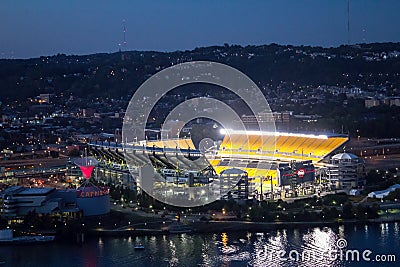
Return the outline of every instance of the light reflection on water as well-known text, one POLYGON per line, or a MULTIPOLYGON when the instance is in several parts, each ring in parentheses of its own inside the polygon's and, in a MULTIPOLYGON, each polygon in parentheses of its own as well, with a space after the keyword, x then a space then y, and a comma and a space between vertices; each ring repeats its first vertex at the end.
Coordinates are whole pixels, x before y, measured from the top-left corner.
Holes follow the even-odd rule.
MULTIPOLYGON (((147 237, 143 236, 122 238, 96 238, 88 239, 86 243, 81 246, 70 244, 56 243, 31 246, 24 246, 22 250, 17 246, 0 246, 0 261, 7 262, 2 266, 143 266, 147 267, 156 266, 225 266, 229 267, 242 266, 359 266, 369 266, 362 262, 355 264, 339 260, 333 260, 326 256, 326 251, 336 248, 336 243, 339 238, 346 238, 349 249, 369 249, 376 253, 395 254, 400 261, 397 249, 400 245, 400 225, 396 223, 383 224, 351 226, 321 227, 298 229, 287 229, 256 233, 229 233, 223 232, 215 234, 155 236, 147 237), (295 261, 287 259, 289 251, 296 251, 300 255, 311 252, 316 257, 303 261, 295 261), (145 246, 145 250, 135 250, 134 246, 140 243, 145 246), (277 257, 279 253, 285 253, 285 260, 277 257), (42 257, 45 251, 47 257, 42 257)), ((392 263, 385 266, 397 266, 392 263)))
POLYGON ((394 235, 398 238, 400 233, 399 232, 400 228, 399 230, 399 223, 396 222, 396 224, 395 222, 393 226, 394 230, 394 235))
POLYGON ((382 247, 383 246, 387 243, 388 239, 387 241, 389 234, 389 225, 388 223, 384 223, 380 225, 381 231, 381 233, 379 239, 379 243, 382 247))

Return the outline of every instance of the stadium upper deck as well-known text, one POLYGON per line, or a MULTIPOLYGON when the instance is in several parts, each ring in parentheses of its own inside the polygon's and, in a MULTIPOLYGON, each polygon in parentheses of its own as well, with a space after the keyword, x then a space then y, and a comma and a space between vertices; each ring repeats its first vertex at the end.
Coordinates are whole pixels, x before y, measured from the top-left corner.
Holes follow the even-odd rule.
POLYGON ((224 158, 247 158, 265 160, 279 159, 283 161, 298 160, 312 160, 314 163, 320 161, 332 152, 346 143, 349 139, 347 135, 333 134, 326 134, 322 135, 293 133, 271 132, 249 131, 227 131, 227 132, 219 148, 218 153, 219 157, 224 158))
POLYGON ((150 147, 153 146, 159 148, 169 148, 176 149, 174 148, 185 149, 189 149, 194 150, 196 149, 191 139, 183 138, 179 139, 169 139, 153 141, 148 141, 147 140, 146 145, 150 147))

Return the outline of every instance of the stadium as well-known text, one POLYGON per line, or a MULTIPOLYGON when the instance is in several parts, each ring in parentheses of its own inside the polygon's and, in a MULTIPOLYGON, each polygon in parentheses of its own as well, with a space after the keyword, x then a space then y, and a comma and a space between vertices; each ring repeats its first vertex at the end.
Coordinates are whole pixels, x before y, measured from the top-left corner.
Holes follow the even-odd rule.
POLYGON ((336 150, 342 147, 349 139, 347 135, 333 134, 326 135, 274 132, 246 131, 230 131, 228 130, 215 156, 209 159, 210 163, 218 174, 232 167, 243 170, 248 176, 250 187, 250 191, 262 198, 265 191, 269 191, 269 198, 277 198, 294 197, 307 194, 306 190, 310 189, 315 192, 313 185, 318 173, 322 176, 321 170, 325 170, 328 165, 326 159, 336 150))
POLYGON ((339 151, 349 140, 348 135, 338 134, 321 134, 224 130, 224 136, 222 140, 207 145, 200 148, 195 146, 190 138, 169 139, 150 141, 145 140, 123 145, 121 143, 105 142, 88 143, 90 153, 100 161, 99 167, 114 171, 115 175, 112 182, 141 190, 140 167, 150 161, 165 183, 170 183, 180 187, 193 187, 206 185, 217 179, 223 180, 234 175, 236 182, 223 198, 256 199, 279 199, 311 196, 325 190, 330 190, 358 188, 360 182, 357 178, 345 188, 337 180, 331 179, 330 175, 334 166, 330 160, 335 151, 339 151), (128 172, 132 177, 126 178, 128 172), (131 153, 124 153, 129 149, 131 153))

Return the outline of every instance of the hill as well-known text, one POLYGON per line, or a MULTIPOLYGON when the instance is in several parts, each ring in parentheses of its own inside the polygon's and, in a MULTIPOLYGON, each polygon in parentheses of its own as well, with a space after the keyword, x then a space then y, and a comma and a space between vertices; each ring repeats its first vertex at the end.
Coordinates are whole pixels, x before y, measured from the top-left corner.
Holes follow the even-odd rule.
POLYGON ((187 61, 202 60, 216 61, 227 64, 240 70, 249 76, 258 84, 273 90, 278 86, 284 84, 291 84, 293 88, 324 85, 347 86, 351 85, 364 89, 385 86, 391 88, 400 88, 400 43, 375 43, 329 48, 302 46, 285 46, 273 44, 258 46, 245 46, 231 45, 203 47, 188 51, 165 52, 145 51, 133 51, 77 56, 60 54, 53 56, 21 60, 0 59, 0 75, 1 101, 24 99, 35 96, 41 93, 52 93, 68 95, 93 96, 131 96, 139 85, 149 77, 160 70, 169 66, 187 61))

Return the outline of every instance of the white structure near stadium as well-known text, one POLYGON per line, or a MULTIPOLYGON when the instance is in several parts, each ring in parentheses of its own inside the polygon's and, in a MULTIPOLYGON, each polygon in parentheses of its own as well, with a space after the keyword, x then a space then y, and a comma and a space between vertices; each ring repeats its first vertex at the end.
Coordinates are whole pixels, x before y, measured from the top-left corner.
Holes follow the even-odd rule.
POLYGON ((365 166, 364 161, 357 156, 353 154, 349 153, 340 153, 340 154, 333 155, 329 161, 328 167, 327 169, 328 179, 334 187, 339 188, 346 189, 357 188, 364 183, 365 171, 365 166))

